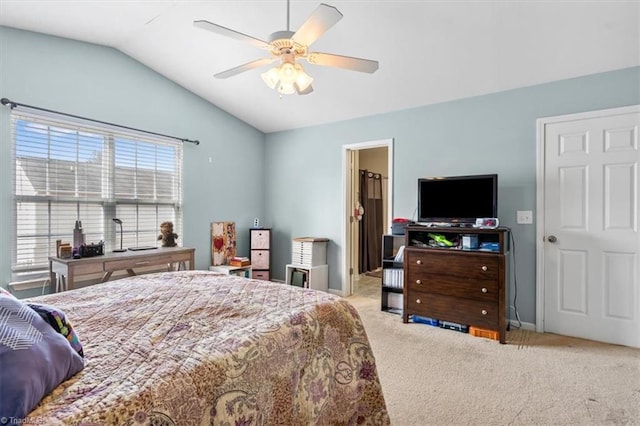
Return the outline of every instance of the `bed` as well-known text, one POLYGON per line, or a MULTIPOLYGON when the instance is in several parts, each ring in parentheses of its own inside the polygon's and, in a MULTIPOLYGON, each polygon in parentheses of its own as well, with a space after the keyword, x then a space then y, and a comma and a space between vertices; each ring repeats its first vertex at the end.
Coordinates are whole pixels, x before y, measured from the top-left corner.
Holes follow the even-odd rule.
POLYGON ((206 271, 177 271, 137 276, 65 292, 33 298, 27 302, 54 306, 62 310, 73 325, 84 351, 84 368, 44 397, 26 419, 33 424, 134 425, 261 425, 274 424, 291 425, 390 424, 372 350, 358 313, 348 301, 335 295, 271 282, 254 280, 206 271))

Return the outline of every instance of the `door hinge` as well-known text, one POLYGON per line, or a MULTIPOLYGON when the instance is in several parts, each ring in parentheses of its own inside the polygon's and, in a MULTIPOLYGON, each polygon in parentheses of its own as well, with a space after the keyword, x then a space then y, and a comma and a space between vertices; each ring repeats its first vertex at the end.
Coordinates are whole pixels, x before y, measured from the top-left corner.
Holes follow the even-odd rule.
POLYGON ((349 274, 350 276, 353 275, 353 270, 352 266, 349 270, 349 274))

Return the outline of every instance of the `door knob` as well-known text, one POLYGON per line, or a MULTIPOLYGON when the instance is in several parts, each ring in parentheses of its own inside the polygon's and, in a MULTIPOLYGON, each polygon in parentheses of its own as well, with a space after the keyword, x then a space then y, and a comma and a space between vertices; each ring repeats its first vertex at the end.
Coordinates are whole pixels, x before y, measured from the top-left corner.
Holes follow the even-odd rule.
POLYGON ((553 235, 549 235, 551 236, 548 236, 547 240, 552 243, 555 243, 557 241, 557 237, 553 235))

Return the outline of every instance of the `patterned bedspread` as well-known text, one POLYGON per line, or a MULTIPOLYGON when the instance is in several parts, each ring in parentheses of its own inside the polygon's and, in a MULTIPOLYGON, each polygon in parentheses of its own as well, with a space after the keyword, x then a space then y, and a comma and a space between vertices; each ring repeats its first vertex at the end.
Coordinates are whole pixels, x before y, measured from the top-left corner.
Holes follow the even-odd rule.
POLYGON ((127 425, 293 425, 390 424, 372 352, 358 313, 349 302, 337 296, 280 284, 200 271, 180 271, 132 277, 71 291, 30 299, 62 308, 72 322, 83 344, 86 361, 85 369, 55 389, 28 417, 31 422, 40 424, 127 425))

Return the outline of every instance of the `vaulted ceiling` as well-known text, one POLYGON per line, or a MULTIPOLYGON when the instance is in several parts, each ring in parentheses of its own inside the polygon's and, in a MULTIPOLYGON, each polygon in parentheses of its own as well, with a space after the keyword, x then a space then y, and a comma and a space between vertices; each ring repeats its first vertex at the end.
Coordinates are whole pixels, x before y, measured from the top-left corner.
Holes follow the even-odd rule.
MULTIPOLYGON (((344 16, 312 45, 311 50, 380 61, 378 71, 372 74, 302 63, 313 79, 314 92, 308 95, 280 95, 265 85, 260 76, 269 66, 251 70, 226 79, 213 78, 214 74, 268 55, 265 51, 238 40, 209 32, 194 26, 193 20, 206 20, 266 41, 273 32, 287 29, 287 1, 247 1, 195 0, 155 1, 0 0, 0 25, 43 33, 113 47, 235 116, 266 133, 356 118, 590 74, 640 65, 640 1, 622 1, 477 0, 471 1, 326 1, 344 16)), ((295 31, 319 5, 319 1, 293 0, 290 4, 290 30, 295 31)))

